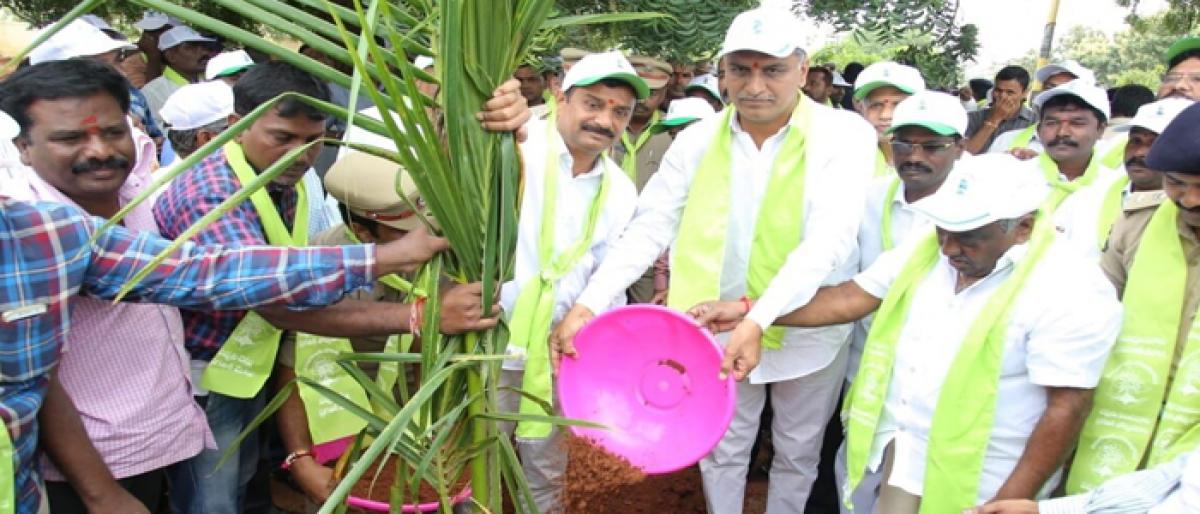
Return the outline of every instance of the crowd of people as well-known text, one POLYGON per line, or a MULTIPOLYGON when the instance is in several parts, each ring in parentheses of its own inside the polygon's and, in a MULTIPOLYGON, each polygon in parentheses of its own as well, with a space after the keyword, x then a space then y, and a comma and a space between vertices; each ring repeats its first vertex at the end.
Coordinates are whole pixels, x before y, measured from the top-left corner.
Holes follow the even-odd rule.
MULTIPOLYGON (((690 314, 725 347, 721 373, 736 377, 737 408, 728 431, 699 465, 708 512, 741 513, 755 440, 766 430, 772 446, 766 512, 804 513, 820 472, 836 476, 838 510, 859 514, 1200 512, 1200 106, 1200 37, 1182 37, 1166 51, 1161 86, 1102 88, 1092 71, 1070 60, 1031 71, 1010 65, 959 90, 933 90, 916 67, 891 61, 837 68, 812 63, 798 38, 805 31, 790 14, 759 7, 736 16, 713 63, 674 63, 652 56, 570 48, 517 69, 479 110, 484 130, 517 133, 523 166, 515 265, 494 312, 484 312, 481 284, 454 285, 441 298, 439 331, 452 334, 509 326, 498 407, 505 412, 540 414, 555 398, 554 367, 578 354, 572 339, 595 315, 626 303, 655 303, 690 314)), ((385 158, 319 140, 326 137, 396 152, 404 144, 341 121, 299 100, 283 100, 222 146, 196 153, 261 105, 288 91, 332 103, 378 120, 395 115, 282 61, 226 43, 152 10, 138 22, 136 42, 92 14, 73 21, 30 52, 28 62, 0 81, 0 333, 0 512, 229 514, 260 511, 269 500, 262 464, 278 468, 315 509, 332 491, 333 469, 314 458, 313 446, 359 432, 366 423, 302 386, 274 414, 269 437, 247 437, 217 465, 274 394, 299 377, 328 381, 319 353, 399 351, 412 346, 424 310, 401 281, 449 246, 422 219, 420 193, 409 174, 385 158), (269 185, 193 234, 191 228, 270 166, 308 145, 269 185), (190 239, 114 304, 134 275, 175 238, 190 239), (149 190, 161 168, 186 159, 194 163, 160 190, 149 190)), ((514 440, 534 502, 521 511, 559 512, 567 459, 562 428, 531 421, 501 426, 514 440)), ((363 364, 363 371, 391 390, 396 374, 363 364)), ((350 71, 312 47, 297 51, 328 66, 350 71)), ((435 59, 419 57, 414 67, 436 72, 435 59)), ((422 94, 437 96, 438 84, 419 82, 422 94)))

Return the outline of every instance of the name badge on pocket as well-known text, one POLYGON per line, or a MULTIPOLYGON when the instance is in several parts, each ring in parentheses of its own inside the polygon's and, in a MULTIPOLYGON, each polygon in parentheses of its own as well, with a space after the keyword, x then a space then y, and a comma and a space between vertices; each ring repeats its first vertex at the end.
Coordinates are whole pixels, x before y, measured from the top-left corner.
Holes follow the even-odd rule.
POLYGON ((19 307, 15 309, 3 312, 2 317, 4 322, 9 323, 43 314, 47 311, 47 304, 34 304, 19 307))

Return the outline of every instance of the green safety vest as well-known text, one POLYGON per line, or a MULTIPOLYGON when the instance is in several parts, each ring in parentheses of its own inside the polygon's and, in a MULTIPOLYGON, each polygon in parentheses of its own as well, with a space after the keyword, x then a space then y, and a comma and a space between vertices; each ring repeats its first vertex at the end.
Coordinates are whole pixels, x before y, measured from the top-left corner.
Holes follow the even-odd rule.
POLYGON ((644 145, 656 132, 652 129, 658 122, 661 116, 659 111, 655 110, 647 123, 638 137, 636 141, 631 141, 628 130, 621 134, 621 142, 625 151, 622 161, 621 166, 632 182, 637 183, 637 154, 644 145))

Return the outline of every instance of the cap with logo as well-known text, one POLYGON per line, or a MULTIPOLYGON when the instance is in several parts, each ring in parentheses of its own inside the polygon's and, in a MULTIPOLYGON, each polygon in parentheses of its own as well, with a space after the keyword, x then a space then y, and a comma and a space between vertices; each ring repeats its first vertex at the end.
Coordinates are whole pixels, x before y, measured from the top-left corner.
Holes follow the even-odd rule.
POLYGON ((159 38, 158 49, 164 51, 184 43, 193 42, 203 42, 208 43, 215 42, 216 39, 202 35, 190 27, 183 25, 179 25, 172 28, 163 33, 159 38))
POLYGON ((419 192, 409 173, 402 173, 400 164, 367 153, 355 151, 344 154, 331 167, 324 177, 325 188, 330 195, 345 206, 354 215, 400 230, 409 231, 420 227, 422 222, 410 205, 422 208, 419 192), (405 197, 397 193, 398 184, 405 197))
POLYGON ((855 82, 854 100, 861 100, 880 87, 890 86, 910 95, 925 89, 925 82, 919 71, 915 68, 892 61, 882 61, 871 64, 861 71, 855 82))
POLYGON ((220 53, 210 59, 206 65, 205 76, 206 80, 214 80, 218 78, 243 72, 255 64, 253 60, 247 52, 243 50, 235 50, 220 53))
POLYGON ((118 49, 131 46, 128 42, 115 40, 107 35, 100 29, 80 19, 76 19, 63 27, 40 45, 29 52, 30 64, 54 61, 65 60, 77 57, 92 56, 103 54, 118 49))
POLYGON ((650 89, 655 90, 659 89, 667 85, 670 81, 672 77, 673 69, 669 63, 652 57, 637 55, 631 55, 628 59, 630 63, 650 89))
POLYGON ((1044 104, 1053 98, 1060 96, 1074 96, 1103 114, 1105 123, 1111 117, 1110 110, 1110 104, 1105 90, 1084 79, 1075 79, 1050 90, 1044 91, 1034 99, 1033 104, 1040 112, 1044 104))
POLYGON ((716 76, 712 74, 703 74, 693 78, 685 88, 684 91, 685 94, 693 90, 701 90, 706 92, 718 101, 724 104, 722 96, 719 90, 718 80, 716 76))
POLYGON ((133 25, 143 31, 152 31, 161 29, 167 26, 178 26, 183 25, 183 22, 177 18, 169 16, 159 11, 148 10, 143 13, 143 17, 133 25))
POLYGON ((1155 141, 1146 160, 1147 167, 1154 170, 1192 175, 1200 175, 1200 144, 1196 144, 1200 137, 1200 103, 1192 103, 1174 118, 1159 135, 1155 141))
POLYGON ((1075 79, 1083 79, 1087 84, 1094 85, 1096 82, 1095 73, 1074 60, 1067 60, 1062 62, 1049 64, 1038 69, 1035 73, 1035 77, 1038 82, 1043 84, 1052 76, 1062 73, 1067 73, 1075 77, 1075 79))
POLYGON ((916 93, 902 101, 895 108, 888 133, 892 133, 903 127, 910 126, 917 126, 925 128, 942 136, 965 135, 968 124, 968 116, 958 98, 941 92, 924 90, 916 93))
POLYGON ((658 124, 665 128, 669 128, 678 126, 700 120, 712 115, 716 112, 708 102, 702 99, 693 97, 688 97, 675 100, 670 103, 667 114, 664 117, 658 124))
POLYGON ((185 85, 171 94, 162 107, 160 114, 170 130, 184 131, 197 129, 226 118, 234 112, 234 100, 232 88, 222 80, 185 85))
POLYGON ((607 79, 619 80, 628 84, 634 89, 639 100, 647 98, 650 93, 650 88, 624 56, 618 50, 609 52, 589 54, 581 59, 567 71, 562 84, 562 90, 567 91, 576 86, 589 86, 607 79))
POLYGON ((938 227, 949 232, 967 232, 1000 220, 1017 218, 1037 210, 1049 194, 1049 187, 1037 168, 1006 154, 985 154, 958 161, 950 178, 933 194, 912 204, 912 208, 928 217, 938 227))
POLYGON ((1180 55, 1189 51, 1200 49, 1200 37, 1194 36, 1188 36, 1175 41, 1167 50, 1164 55, 1164 63, 1168 65, 1180 55))
POLYGON ((760 7, 739 13, 733 20, 726 34, 719 57, 738 51, 752 51, 778 58, 787 57, 802 47, 800 39, 805 32, 804 28, 793 14, 786 10, 775 8, 760 7))
POLYGON ((1181 112, 1196 102, 1181 98, 1167 98, 1141 106, 1134 117, 1127 124, 1114 128, 1114 131, 1128 131, 1137 126, 1160 135, 1170 122, 1181 112))

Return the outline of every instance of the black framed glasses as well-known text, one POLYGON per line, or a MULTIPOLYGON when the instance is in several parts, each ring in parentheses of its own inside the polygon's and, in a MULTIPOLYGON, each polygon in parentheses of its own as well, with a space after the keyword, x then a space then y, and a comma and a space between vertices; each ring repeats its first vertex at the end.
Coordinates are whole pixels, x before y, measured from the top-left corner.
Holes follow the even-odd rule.
POLYGON ((912 154, 916 148, 920 148, 925 154, 933 154, 947 150, 951 148, 956 144, 954 141, 942 142, 936 142, 914 143, 892 140, 890 144, 894 154, 912 154))

